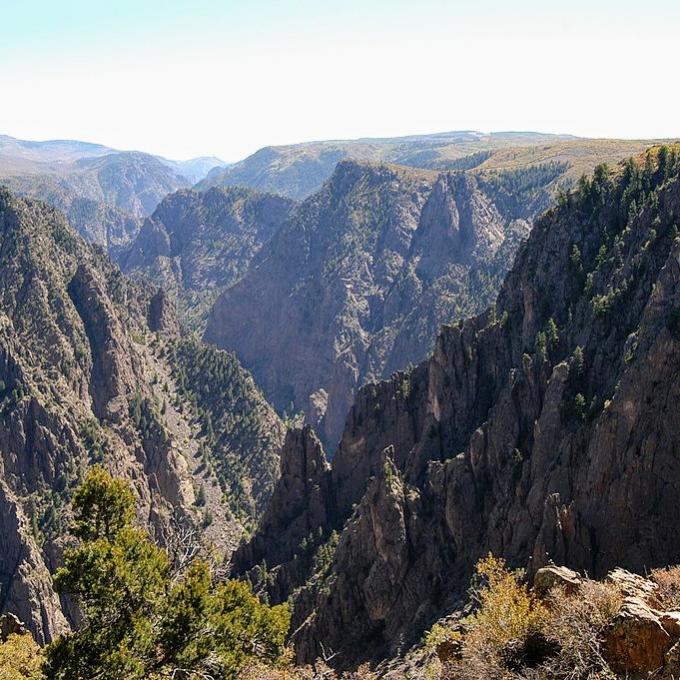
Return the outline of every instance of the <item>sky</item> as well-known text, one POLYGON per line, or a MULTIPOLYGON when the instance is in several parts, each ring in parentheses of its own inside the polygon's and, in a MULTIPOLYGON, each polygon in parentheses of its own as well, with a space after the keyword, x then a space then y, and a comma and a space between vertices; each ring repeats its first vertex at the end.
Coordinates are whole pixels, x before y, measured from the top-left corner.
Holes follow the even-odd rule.
POLYGON ((24 139, 81 139, 121 149, 140 149, 178 160, 208 154, 235 161, 267 145, 326 139, 393 136, 470 129, 483 131, 528 130, 602 137, 643 138, 680 137, 680 89, 677 85, 677 46, 680 33, 680 3, 676 0, 406 0, 240 0, 163 0, 0 0, 0 132, 24 139))

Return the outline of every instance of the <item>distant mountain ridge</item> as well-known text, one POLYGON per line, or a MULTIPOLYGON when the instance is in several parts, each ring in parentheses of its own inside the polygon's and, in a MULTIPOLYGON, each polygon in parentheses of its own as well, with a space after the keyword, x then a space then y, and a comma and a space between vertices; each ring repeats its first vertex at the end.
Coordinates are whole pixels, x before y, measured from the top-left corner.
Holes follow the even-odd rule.
POLYGON ((0 182, 18 194, 44 200, 65 212, 75 229, 89 241, 105 246, 110 253, 114 254, 133 239, 138 232, 142 219, 151 214, 163 197, 179 188, 188 187, 206 174, 212 167, 224 164, 218 158, 205 157, 182 161, 172 161, 146 153, 118 151, 102 145, 69 140, 35 142, 0 136, 0 182))
POLYGON ((591 140, 572 136, 527 132, 482 133, 473 131, 455 131, 425 135, 415 135, 393 138, 367 138, 352 140, 328 140, 281 146, 264 147, 245 159, 228 167, 211 171, 196 187, 201 190, 214 186, 238 185, 285 195, 296 200, 304 199, 319 189, 332 172, 338 162, 345 159, 396 164, 440 170, 469 169, 471 161, 485 170, 495 170, 498 164, 508 165, 509 156, 513 156, 516 168, 537 161, 531 158, 537 154, 571 162, 574 179, 592 169, 601 155, 616 156, 616 160, 622 160, 631 154, 638 153, 651 142, 616 140, 591 140))
MULTIPOLYGON (((71 163, 81 159, 92 158, 114 154, 146 153, 141 151, 115 149, 101 144, 72 140, 54 140, 38 141, 18 139, 7 135, 0 135, 0 177, 16 171, 23 173, 57 171, 71 163)), ((203 178, 212 168, 228 164, 215 156, 203 156, 185 160, 172 160, 156 155, 154 157, 183 176, 190 182, 196 182, 203 178)))

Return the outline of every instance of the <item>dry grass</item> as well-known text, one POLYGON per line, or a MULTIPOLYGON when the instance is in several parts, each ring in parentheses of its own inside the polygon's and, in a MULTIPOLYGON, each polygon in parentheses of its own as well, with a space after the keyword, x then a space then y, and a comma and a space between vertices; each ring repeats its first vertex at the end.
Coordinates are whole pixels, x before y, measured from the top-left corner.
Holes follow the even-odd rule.
POLYGON ((651 575, 651 580, 658 585, 658 589, 655 595, 662 608, 669 610, 680 610, 680 565, 652 570, 651 575))
POLYGON ((616 677, 609 669, 602 655, 601 645, 602 633, 619 610, 623 600, 621 593, 611 584, 587 581, 581 587, 578 593, 570 597, 561 587, 552 591, 549 598, 549 614, 545 621, 543 633, 547 640, 555 644, 557 653, 545 660, 541 667, 528 675, 536 680, 549 677, 558 680, 599 680, 616 677))

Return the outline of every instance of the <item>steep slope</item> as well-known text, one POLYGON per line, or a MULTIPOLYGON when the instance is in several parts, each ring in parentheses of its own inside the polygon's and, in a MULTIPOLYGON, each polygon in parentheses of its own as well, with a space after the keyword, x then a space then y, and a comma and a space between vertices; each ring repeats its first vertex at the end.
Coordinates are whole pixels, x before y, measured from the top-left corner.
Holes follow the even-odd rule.
POLYGON ((477 168, 481 170, 514 169, 547 162, 567 163, 564 173, 567 179, 577 179, 581 174, 590 172, 598 162, 616 162, 641 151, 652 143, 643 141, 579 139, 571 136, 524 132, 483 133, 470 131, 417 135, 406 137, 310 142, 286 146, 263 148, 245 159, 226 168, 213 170, 196 187, 202 190, 215 186, 221 187, 237 185, 280 194, 301 200, 316 192, 331 175, 339 161, 349 159, 442 170, 468 170, 477 168))
POLYGON ((146 220, 137 238, 119 257, 121 268, 128 273, 148 278, 172 293, 178 301, 181 317, 193 327, 200 327, 218 294, 241 278, 254 255, 272 236, 290 215, 295 204, 289 199, 240 188, 233 188, 225 190, 212 189, 204 193, 187 190, 177 192, 164 199, 151 217, 146 220))
MULTIPOLYGON (((367 380, 376 380, 425 357, 442 322, 475 314, 490 304, 522 238, 528 233, 529 224, 521 210, 503 199, 503 195, 494 185, 463 174, 440 174, 391 166, 377 166, 344 160, 321 192, 306 200, 255 258, 249 271, 241 281, 223 293, 212 309, 205 335, 206 340, 234 351, 250 370, 278 410, 302 410, 326 442, 335 445, 356 390, 367 380)), ((555 178, 548 172, 532 189, 547 203, 549 193, 540 184, 555 178)))
POLYGON ((680 166, 676 150, 661 149, 628 163, 615 174, 603 167, 538 221, 504 283, 494 308, 479 317, 443 329, 431 357, 412 371, 395 375, 389 382, 363 387, 347 418, 343 438, 334 458, 324 502, 301 506, 286 498, 285 488, 297 489, 286 476, 308 458, 310 433, 299 435, 299 446, 288 447, 276 493, 279 525, 313 526, 316 556, 302 577, 298 564, 304 548, 293 535, 284 545, 268 542, 274 523, 264 519, 259 534, 235 556, 235 568, 256 578, 266 562, 269 590, 279 598, 308 581, 295 595, 294 638, 299 658, 310 659, 323 647, 340 653, 335 662, 344 665, 405 649, 434 619, 455 609, 464 595, 476 559, 491 551, 532 572, 552 560, 600 577, 616 565, 640 572, 680 561, 680 535, 673 515, 680 477, 677 452, 680 442, 674 411, 680 392, 680 241, 676 216, 680 214, 680 166), (334 528, 342 533, 322 547, 334 528))
POLYGON ((235 513, 252 518, 274 484, 278 451, 283 435, 280 422, 233 356, 183 340, 165 295, 129 282, 98 250, 90 247, 71 230, 62 215, 44 203, 15 198, 4 189, 0 191, 0 517, 0 610, 10 610, 27 623, 39 641, 49 640, 66 627, 74 612, 54 594, 50 574, 59 563, 68 516, 68 499, 89 464, 98 463, 131 480, 140 500, 140 521, 168 541, 179 527, 206 526, 206 541, 229 553, 242 531, 235 513), (211 404, 214 426, 204 433, 199 420, 216 394, 220 402, 211 404), (237 484, 230 463, 240 463, 237 484), (202 394, 209 385, 211 398, 202 394))

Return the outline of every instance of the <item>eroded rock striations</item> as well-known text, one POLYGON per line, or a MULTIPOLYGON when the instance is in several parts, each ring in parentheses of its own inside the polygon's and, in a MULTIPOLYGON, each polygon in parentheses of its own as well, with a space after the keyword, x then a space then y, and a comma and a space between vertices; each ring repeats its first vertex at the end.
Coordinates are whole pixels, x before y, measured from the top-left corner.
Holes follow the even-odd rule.
MULTIPOLYGON (((680 472, 677 453, 680 437, 673 411, 680 395, 680 244, 677 217, 680 213, 680 169, 675 150, 662 149, 630 162, 615 172, 602 168, 538 221, 501 288, 496 305, 480 316, 442 329, 431 357, 412 371, 396 374, 390 381, 362 388, 347 418, 342 439, 333 460, 327 504, 334 514, 321 531, 327 539, 332 529, 341 532, 329 558, 300 577, 291 566, 297 557, 279 564, 269 557, 286 553, 261 551, 238 567, 250 571, 259 559, 274 573, 286 570, 295 577, 294 639, 299 659, 312 659, 322 648, 336 651, 339 665, 396 653, 415 640, 436 618, 454 609, 464 595, 476 560, 490 551, 532 572, 552 561, 600 578, 617 565, 636 571, 680 562, 680 533, 674 518, 680 472)), ((283 512, 294 504, 278 499, 283 512)), ((305 513, 296 506, 290 520, 305 513)))
POLYGON ((279 411, 302 411, 327 445, 336 446, 346 414, 358 388, 366 381, 378 380, 425 357, 442 322, 476 314, 490 304, 518 246, 529 230, 528 216, 494 202, 499 190, 472 176, 459 173, 442 174, 397 167, 343 161, 321 191, 305 201, 257 255, 244 278, 221 295, 210 313, 205 339, 235 352, 279 411))

